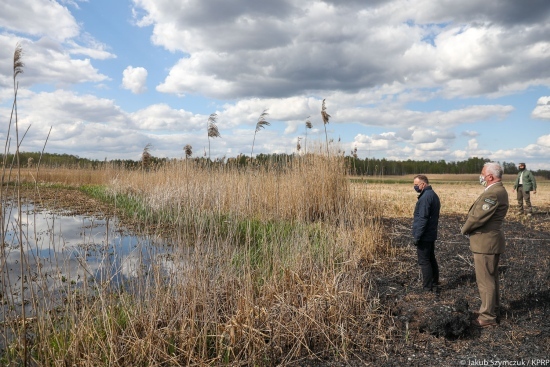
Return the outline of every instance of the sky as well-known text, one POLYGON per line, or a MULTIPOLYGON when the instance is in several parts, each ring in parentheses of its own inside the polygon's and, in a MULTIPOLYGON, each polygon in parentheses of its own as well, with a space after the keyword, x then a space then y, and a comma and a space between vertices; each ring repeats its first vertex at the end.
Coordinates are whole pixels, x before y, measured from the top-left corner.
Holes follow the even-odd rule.
MULTIPOLYGON (((303 153, 328 139, 348 156, 355 148, 360 158, 462 161, 475 156, 502 162, 527 162, 527 169, 550 169, 550 0, 232 0, 3 0, 0 4, 0 139, 6 141, 14 97, 13 56, 17 43, 23 48, 24 71, 17 76, 17 117, 20 138, 20 151, 71 154, 90 159, 139 159, 146 145, 155 157, 184 158, 183 146, 192 145, 193 157, 230 158, 240 154, 303 153), (208 138, 207 130, 210 114, 215 114, 220 137, 208 138), (322 101, 331 117, 328 124, 322 123, 322 101), (261 113, 270 124, 255 132, 261 113), (312 129, 305 128, 309 119, 312 129)), ((15 147, 15 134, 10 131, 10 147, 15 147)))

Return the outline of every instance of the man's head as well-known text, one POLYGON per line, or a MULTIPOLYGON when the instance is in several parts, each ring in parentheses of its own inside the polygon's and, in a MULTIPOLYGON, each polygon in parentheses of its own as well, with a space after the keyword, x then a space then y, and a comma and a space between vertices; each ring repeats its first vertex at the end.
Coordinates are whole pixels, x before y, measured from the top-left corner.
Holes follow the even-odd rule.
POLYGON ((413 183, 415 191, 420 192, 427 186, 429 185, 429 181, 426 175, 416 175, 413 180, 413 183))
POLYGON ((484 186, 488 186, 496 182, 501 181, 503 173, 502 167, 498 163, 494 162, 487 162, 484 166, 481 172, 480 181, 484 186))
POLYGON ((519 163, 518 167, 520 171, 521 171, 525 170, 526 166, 526 164, 524 163, 519 163))

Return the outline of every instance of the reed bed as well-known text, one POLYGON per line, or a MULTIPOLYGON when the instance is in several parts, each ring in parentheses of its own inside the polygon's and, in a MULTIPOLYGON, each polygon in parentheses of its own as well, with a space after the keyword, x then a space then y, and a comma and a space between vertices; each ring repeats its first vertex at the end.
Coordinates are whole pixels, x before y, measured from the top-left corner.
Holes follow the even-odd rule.
MULTIPOLYGON (((99 182, 109 175, 110 181, 102 192, 115 203, 139 202, 143 212, 142 223, 150 236, 167 238, 171 250, 151 263, 141 263, 134 275, 123 283, 114 283, 111 278, 59 285, 64 295, 62 302, 52 300, 50 308, 36 306, 25 330, 29 346, 27 359, 41 365, 268 365, 284 364, 304 358, 335 356, 344 358, 355 352, 375 353, 394 332, 372 288, 368 265, 388 251, 388 244, 380 220, 380 208, 371 192, 354 189, 346 177, 342 158, 310 155, 283 167, 275 165, 265 168, 198 165, 190 161, 175 162, 147 171, 118 170, 76 174, 87 184, 99 182)), ((6 333, 4 362, 17 364, 22 358, 20 319, 12 318, 3 325, 11 332, 6 333)), ((62 171, 51 181, 67 184, 74 182, 62 171)))
MULTIPOLYGON (((117 205, 140 223, 142 232, 163 241, 168 252, 146 247, 151 262, 138 262, 130 278, 122 267, 116 270, 119 276, 83 279, 77 282, 56 280, 56 292, 44 292, 46 275, 38 271, 29 255, 24 275, 34 275, 41 287, 30 287, 30 309, 23 324, 16 299, 4 296, 3 333, 1 362, 6 365, 30 364, 55 366, 68 365, 94 366, 99 365, 283 365, 306 358, 363 356, 384 354, 386 345, 396 332, 378 298, 370 276, 372 270, 383 265, 382 257, 393 256, 383 219, 393 217, 411 217, 416 200, 411 177, 348 177, 341 157, 309 154, 283 165, 274 164, 263 167, 204 164, 191 160, 174 161, 148 170, 127 170, 106 166, 98 170, 80 169, 22 170, 23 182, 34 182, 37 191, 49 185, 86 187, 87 192, 117 205)), ((432 185, 441 198, 443 215, 465 214, 482 189, 474 175, 430 177, 432 185)), ((549 181, 540 180, 538 193, 533 198, 534 206, 543 210, 550 207, 549 181)), ((512 177, 504 179, 513 206, 512 177)))
MULTIPOLYGON (((119 169, 108 164, 96 169, 88 168, 60 167, 53 168, 49 167, 30 168, 22 167, 20 171, 20 182, 24 184, 37 185, 58 185, 63 186, 78 187, 82 185, 104 185, 108 184, 119 169)), ((14 179, 14 173, 7 175, 8 181, 14 179)))

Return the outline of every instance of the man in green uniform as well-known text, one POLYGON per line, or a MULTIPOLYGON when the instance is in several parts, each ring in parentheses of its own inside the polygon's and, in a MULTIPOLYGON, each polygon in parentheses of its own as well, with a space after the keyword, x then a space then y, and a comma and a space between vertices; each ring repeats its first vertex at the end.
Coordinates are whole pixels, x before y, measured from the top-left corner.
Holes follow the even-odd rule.
POLYGON ((476 279, 481 300, 478 318, 472 323, 478 327, 488 327, 497 325, 497 315, 500 306, 498 265, 500 256, 505 247, 505 239, 502 226, 509 207, 508 193, 501 182, 503 171, 498 163, 491 162, 485 164, 479 178, 481 184, 486 187, 484 191, 470 207, 466 221, 460 232, 470 238, 470 248, 473 253, 476 279))
POLYGON ((514 191, 518 190, 517 191, 518 209, 519 214, 524 214, 523 203, 524 199, 525 201, 528 216, 529 215, 532 215, 532 207, 530 199, 530 194, 531 190, 535 195, 537 186, 535 178, 531 171, 526 169, 525 163, 519 163, 518 167, 519 171, 517 178, 514 185, 514 191))

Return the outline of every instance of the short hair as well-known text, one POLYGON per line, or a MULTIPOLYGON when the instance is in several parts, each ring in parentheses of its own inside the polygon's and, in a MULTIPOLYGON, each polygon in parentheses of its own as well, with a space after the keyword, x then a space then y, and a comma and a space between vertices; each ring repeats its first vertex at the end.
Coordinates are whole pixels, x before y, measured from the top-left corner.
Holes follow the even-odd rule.
POLYGON ((421 181, 427 184, 429 184, 429 180, 428 180, 427 176, 420 174, 415 176, 414 175, 413 180, 417 178, 421 181))
POLYGON ((484 167, 486 171, 486 173, 491 174, 495 177, 501 179, 503 174, 503 170, 499 163, 493 162, 488 162, 484 164, 484 167))
POLYGON ((524 166, 525 168, 526 164, 524 163, 519 163, 518 167, 519 166, 524 166))

